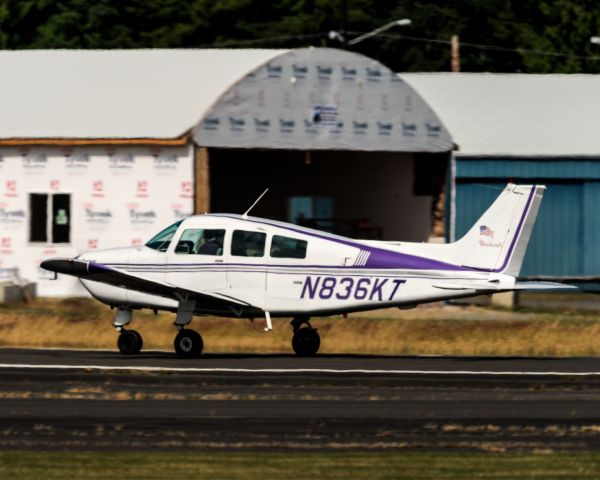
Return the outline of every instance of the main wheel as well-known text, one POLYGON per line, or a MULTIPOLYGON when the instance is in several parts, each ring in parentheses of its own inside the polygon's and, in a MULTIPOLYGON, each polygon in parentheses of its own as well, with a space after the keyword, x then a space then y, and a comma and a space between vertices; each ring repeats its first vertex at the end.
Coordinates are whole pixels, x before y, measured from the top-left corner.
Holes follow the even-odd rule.
POLYGON ((188 329, 181 329, 175 338, 174 343, 174 347, 177 355, 183 358, 195 358, 201 355, 203 348, 203 341, 201 335, 196 331, 188 329))
POLYGON ((316 329, 310 328, 301 328, 294 333, 292 340, 292 346, 295 353, 300 356, 313 356, 318 352, 320 345, 320 337, 316 329))
POLYGON ((120 334, 117 341, 117 345, 119 350, 122 354, 129 355, 137 354, 141 351, 143 344, 143 340, 141 335, 137 331, 133 330, 123 330, 120 334))

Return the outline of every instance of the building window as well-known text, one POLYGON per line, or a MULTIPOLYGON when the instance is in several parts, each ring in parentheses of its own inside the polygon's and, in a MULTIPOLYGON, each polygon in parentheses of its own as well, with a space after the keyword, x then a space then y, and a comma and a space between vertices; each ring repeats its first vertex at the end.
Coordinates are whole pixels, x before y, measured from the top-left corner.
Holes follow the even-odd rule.
POLYGON ((270 253, 273 258, 287 258, 302 259, 306 258, 307 245, 307 241, 293 238, 275 235, 273 236, 270 253))
POLYGON ((302 226, 322 230, 329 231, 333 230, 334 215, 333 198, 327 197, 300 196, 298 197, 290 197, 288 201, 288 218, 290 222, 302 226))
POLYGON ((232 256, 256 257, 260 257, 264 256, 266 234, 258 232, 235 230, 233 233, 231 251, 232 256))
POLYGON ((33 242, 57 244, 70 242, 70 222, 71 218, 70 209, 70 194, 45 194, 35 193, 30 195, 30 218, 29 241, 33 242))

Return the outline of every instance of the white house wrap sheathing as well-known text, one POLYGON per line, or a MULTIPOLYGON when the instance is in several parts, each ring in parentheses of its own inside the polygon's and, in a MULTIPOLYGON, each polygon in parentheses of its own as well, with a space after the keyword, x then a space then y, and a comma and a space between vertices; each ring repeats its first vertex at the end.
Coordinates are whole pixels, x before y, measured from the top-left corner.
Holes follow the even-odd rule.
POLYGON ((0 278, 11 275, 10 269, 18 267, 21 277, 38 282, 38 293, 44 296, 61 296, 85 293, 78 281, 72 277, 60 276, 58 280, 49 280, 49 273, 38 268, 41 260, 52 257, 72 257, 84 251, 142 244, 167 225, 193 213, 193 170, 191 146, 170 147, 161 149, 138 146, 104 147, 76 147, 70 148, 36 146, 25 148, 0 148, 0 278), (68 243, 43 243, 30 241, 30 194, 70 194, 70 238, 68 243))

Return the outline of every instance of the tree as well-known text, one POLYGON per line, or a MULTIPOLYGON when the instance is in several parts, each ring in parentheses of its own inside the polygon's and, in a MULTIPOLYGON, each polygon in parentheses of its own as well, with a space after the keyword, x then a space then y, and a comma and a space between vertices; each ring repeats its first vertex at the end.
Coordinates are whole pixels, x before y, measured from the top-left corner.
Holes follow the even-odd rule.
POLYGON ((411 18, 412 26, 392 30, 356 45, 353 49, 379 60, 397 71, 429 71, 448 70, 450 65, 450 37, 455 34, 461 37, 461 66, 463 71, 526 72, 598 72, 600 48, 589 43, 589 37, 600 33, 600 5, 590 0, 449 0, 442 2, 431 0, 274 0, 267 5, 262 0, 0 0, 0 48, 195 48, 208 46, 290 48, 312 45, 348 48, 327 36, 330 30, 341 30, 347 18, 348 38, 374 29, 394 19, 411 18))

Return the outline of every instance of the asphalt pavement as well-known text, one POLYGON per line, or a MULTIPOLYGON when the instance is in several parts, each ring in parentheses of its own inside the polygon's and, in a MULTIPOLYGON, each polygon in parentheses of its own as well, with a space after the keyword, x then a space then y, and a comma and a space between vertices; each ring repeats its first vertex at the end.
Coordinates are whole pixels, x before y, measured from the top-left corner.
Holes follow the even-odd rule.
POLYGON ((0 348, 0 449, 111 449, 244 449, 378 449, 437 450, 441 449, 531 451, 600 450, 600 358, 450 357, 431 357, 319 355, 313 358, 299 358, 291 355, 211 354, 192 360, 179 359, 172 352, 150 351, 134 356, 123 356, 113 351, 83 350, 49 350, 0 348))

